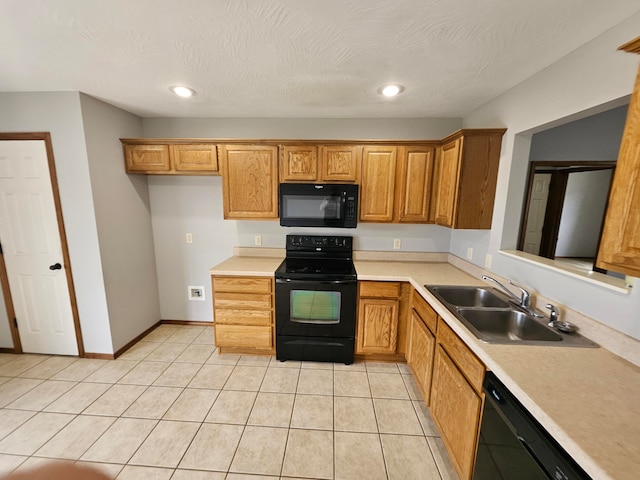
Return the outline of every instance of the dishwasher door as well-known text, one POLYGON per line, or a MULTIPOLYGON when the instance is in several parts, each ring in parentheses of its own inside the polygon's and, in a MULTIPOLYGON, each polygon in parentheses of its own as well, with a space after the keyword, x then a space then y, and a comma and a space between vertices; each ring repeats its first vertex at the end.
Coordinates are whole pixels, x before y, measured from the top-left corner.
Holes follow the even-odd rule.
POLYGON ((483 388, 485 395, 485 403, 483 412, 477 456, 473 480, 508 480, 512 479, 525 480, 586 480, 591 479, 516 399, 492 372, 487 372, 483 388))

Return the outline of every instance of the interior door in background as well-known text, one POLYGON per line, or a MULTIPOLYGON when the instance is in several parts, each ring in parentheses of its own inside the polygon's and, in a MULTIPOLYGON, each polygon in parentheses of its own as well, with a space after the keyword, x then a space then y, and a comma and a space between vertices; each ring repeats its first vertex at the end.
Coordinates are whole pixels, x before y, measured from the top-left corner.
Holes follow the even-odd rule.
POLYGON ((523 251, 539 256, 542 233, 544 224, 547 201, 549 193, 549 186, 551 178, 551 174, 536 174, 534 180, 532 187, 528 214, 524 239, 523 251))
POLYGON ((69 287, 65 269, 61 237, 49 166, 46 144, 44 140, 0 140, 0 238, 10 291, 17 320, 21 345, 24 352, 50 354, 75 355, 79 353, 69 287))

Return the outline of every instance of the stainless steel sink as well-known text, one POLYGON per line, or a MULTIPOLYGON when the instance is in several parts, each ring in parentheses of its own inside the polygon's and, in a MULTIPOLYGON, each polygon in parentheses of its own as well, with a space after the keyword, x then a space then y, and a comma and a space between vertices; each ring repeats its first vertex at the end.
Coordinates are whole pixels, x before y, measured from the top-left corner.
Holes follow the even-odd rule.
POLYGON ((489 341, 493 340, 512 341, 532 341, 559 342, 563 340, 562 336, 532 317, 522 312, 509 309, 469 309, 461 308, 456 312, 465 319, 478 338, 489 341))
POLYGON ((549 319, 543 316, 538 312, 529 311, 510 301, 509 297, 500 291, 491 287, 474 286, 426 285, 424 286, 473 334, 481 340, 490 343, 579 347, 598 347, 597 344, 577 333, 563 333, 547 325, 549 319), (534 319, 534 313, 540 316, 534 319))
POLYGON ((447 303, 457 307, 490 307, 507 308, 510 306, 508 302, 497 296, 492 290, 488 288, 468 286, 436 286, 429 289, 447 303))

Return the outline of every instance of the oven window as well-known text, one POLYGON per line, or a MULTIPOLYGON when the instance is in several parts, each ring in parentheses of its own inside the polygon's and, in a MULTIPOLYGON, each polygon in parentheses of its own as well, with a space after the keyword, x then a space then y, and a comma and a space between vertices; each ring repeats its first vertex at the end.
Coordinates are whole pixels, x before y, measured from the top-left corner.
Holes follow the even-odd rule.
POLYGON ((286 218, 337 219, 341 219, 341 198, 338 196, 326 196, 320 195, 316 196, 304 195, 284 195, 282 200, 283 202, 283 213, 286 218))
POLYGON ((290 318, 292 322, 299 323, 324 324, 339 324, 340 317, 341 292, 327 291, 293 290, 290 293, 290 318))

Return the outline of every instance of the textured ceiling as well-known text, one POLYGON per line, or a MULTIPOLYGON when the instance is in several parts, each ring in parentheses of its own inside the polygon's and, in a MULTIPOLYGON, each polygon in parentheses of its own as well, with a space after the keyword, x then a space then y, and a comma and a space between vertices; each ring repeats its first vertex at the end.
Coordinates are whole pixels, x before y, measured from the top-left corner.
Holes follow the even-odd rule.
POLYGON ((0 91, 81 91, 141 116, 210 117, 387 117, 462 117, 640 10, 639 0, 176 0, 0 0, 0 91), (395 100, 383 99, 376 92, 386 82, 401 82, 407 90, 395 100), (175 83, 189 85, 199 93, 187 101, 173 97, 167 88, 175 83))

